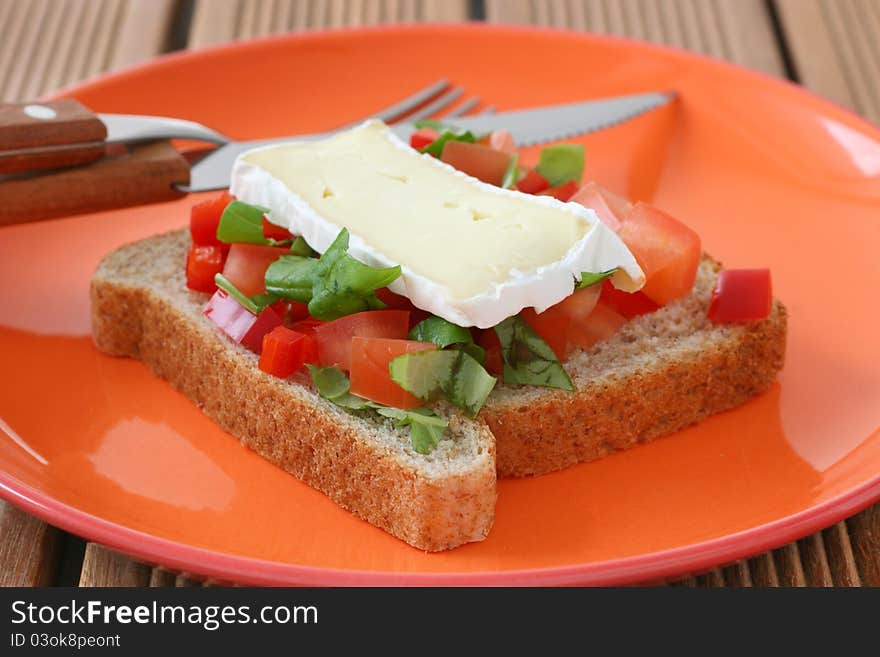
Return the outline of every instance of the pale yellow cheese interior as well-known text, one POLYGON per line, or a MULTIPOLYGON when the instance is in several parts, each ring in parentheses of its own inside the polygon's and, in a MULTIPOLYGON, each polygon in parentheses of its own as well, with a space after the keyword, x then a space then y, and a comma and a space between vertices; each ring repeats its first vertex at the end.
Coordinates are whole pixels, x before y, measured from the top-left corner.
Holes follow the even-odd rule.
POLYGON ((289 144, 247 154, 244 159, 271 174, 307 203, 325 220, 346 228, 388 259, 448 288, 454 298, 467 299, 509 279, 511 270, 526 272, 562 260, 571 247, 593 227, 575 214, 510 194, 502 194, 437 165, 411 150, 402 148, 389 139, 387 127, 378 122, 319 142, 289 144))

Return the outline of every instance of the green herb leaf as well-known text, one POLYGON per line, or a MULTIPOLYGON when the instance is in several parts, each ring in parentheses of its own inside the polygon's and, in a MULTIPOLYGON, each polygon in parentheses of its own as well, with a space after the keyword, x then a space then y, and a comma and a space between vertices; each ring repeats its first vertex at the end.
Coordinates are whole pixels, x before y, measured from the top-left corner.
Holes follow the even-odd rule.
POLYGON ((304 239, 303 237, 299 236, 292 243, 290 251, 291 255, 311 258, 315 257, 319 254, 311 248, 304 239))
POLYGON ((549 346, 531 328, 519 315, 507 319, 494 327, 501 345, 503 364, 503 379, 505 383, 533 385, 556 388, 573 391, 574 387, 568 375, 549 346))
POLYGON ((318 260, 309 257, 297 256, 282 256, 268 267, 265 276, 265 283, 267 291, 281 297, 294 300, 303 303, 309 303, 312 298, 312 291, 318 260))
POLYGON ((471 417, 476 416, 496 382, 476 359, 461 350, 435 350, 407 354, 394 358, 388 366, 392 380, 415 396, 428 401, 444 398, 463 409, 471 417))
POLYGON ((580 181, 584 167, 584 148, 582 144, 560 144, 546 147, 541 151, 539 163, 536 168, 537 172, 543 176, 554 187, 570 180, 580 181))
POLYGON ((243 307, 256 316, 261 310, 254 301, 239 290, 226 278, 220 272, 215 275, 215 284, 221 289, 225 291, 239 303, 243 307))
POLYGON ((458 132, 454 132, 450 130, 445 130, 440 133, 439 137, 425 147, 421 149, 421 153, 429 153, 439 158, 447 141, 458 141, 470 143, 475 143, 478 139, 471 131, 458 132))
POLYGON ((509 189, 513 188, 520 178, 520 170, 518 165, 519 157, 519 153, 515 153, 511 158, 502 180, 501 187, 505 189, 509 189))
POLYGON ((480 363, 480 365, 485 365, 486 357, 486 351, 480 346, 473 343, 459 344, 457 348, 461 350, 469 355, 480 363))
POLYGON ((224 210, 221 216, 216 235, 218 240, 227 243, 245 243, 265 245, 271 243, 263 236, 262 217, 270 209, 236 200, 229 203, 224 210))
POLYGON ((408 335, 408 339, 426 342, 431 342, 438 345, 441 349, 449 345, 456 344, 472 343, 473 339, 469 330, 454 324, 442 318, 435 316, 431 316, 415 325, 408 335))
POLYGON ((575 288, 579 289, 591 286, 601 282, 613 275, 618 269, 614 268, 600 273, 582 272, 580 281, 576 281, 575 288))
POLYGON ((401 275, 401 270, 399 266, 381 269, 371 268, 348 255, 349 234, 347 229, 343 229, 335 240, 317 262, 314 270, 311 300, 309 302, 309 312, 312 317, 323 320, 330 320, 361 311, 384 308, 385 304, 376 297, 375 290, 385 287, 401 275))

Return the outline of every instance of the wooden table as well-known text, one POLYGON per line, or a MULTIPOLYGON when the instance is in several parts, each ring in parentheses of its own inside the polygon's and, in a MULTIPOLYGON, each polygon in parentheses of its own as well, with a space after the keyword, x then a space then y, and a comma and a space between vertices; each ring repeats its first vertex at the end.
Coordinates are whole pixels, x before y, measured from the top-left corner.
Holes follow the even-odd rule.
MULTIPOLYGON (((485 20, 490 22, 535 24, 629 36, 690 49, 794 81, 875 121, 880 121, 880 0, 129 0, 0 0, 0 100, 30 99, 85 78, 146 59, 163 52, 288 31, 395 22, 485 20)), ((686 586, 880 586, 880 504, 826 530, 767 553, 675 583, 686 586)), ((0 585, 199 585, 189 578, 153 568, 54 528, 0 501, 0 585)))

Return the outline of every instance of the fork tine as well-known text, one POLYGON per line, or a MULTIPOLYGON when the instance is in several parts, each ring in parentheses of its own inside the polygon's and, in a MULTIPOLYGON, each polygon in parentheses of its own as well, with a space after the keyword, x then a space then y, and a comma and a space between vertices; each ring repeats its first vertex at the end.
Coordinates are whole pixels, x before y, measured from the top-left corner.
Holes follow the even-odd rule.
POLYGON ((445 118, 453 118, 463 116, 479 104, 480 100, 478 97, 471 97, 463 102, 447 114, 445 118))
POLYGON ((431 116, 449 105, 460 97, 463 93, 462 88, 454 88, 427 105, 408 116, 407 119, 411 121, 427 118, 431 116))
POLYGON ((395 104, 388 107, 374 114, 373 116, 384 121, 389 122, 406 113, 449 88, 449 81, 442 79, 419 91, 395 104))

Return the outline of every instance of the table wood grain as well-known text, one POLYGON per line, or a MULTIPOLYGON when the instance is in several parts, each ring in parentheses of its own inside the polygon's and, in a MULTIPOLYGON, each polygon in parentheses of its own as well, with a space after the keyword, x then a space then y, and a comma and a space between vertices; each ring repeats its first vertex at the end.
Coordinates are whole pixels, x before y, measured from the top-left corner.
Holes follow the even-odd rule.
MULTIPOLYGON (((637 38, 695 51, 798 83, 877 122, 880 117, 880 0, 0 0, 0 100, 32 99, 78 81, 179 48, 194 48, 276 33, 396 22, 477 20, 550 26, 637 38)), ((778 549, 672 582, 677 586, 880 586, 880 504, 847 520, 778 549)), ((201 584, 188 576, 141 564, 107 548, 75 538, 5 503, 0 503, 0 585, 47 585, 63 583, 85 586, 189 586, 201 584)))

